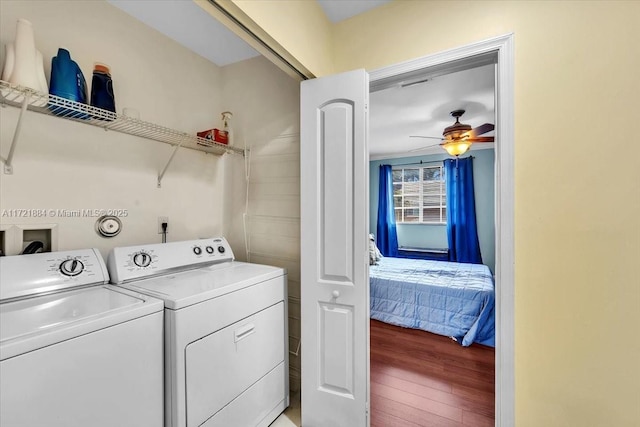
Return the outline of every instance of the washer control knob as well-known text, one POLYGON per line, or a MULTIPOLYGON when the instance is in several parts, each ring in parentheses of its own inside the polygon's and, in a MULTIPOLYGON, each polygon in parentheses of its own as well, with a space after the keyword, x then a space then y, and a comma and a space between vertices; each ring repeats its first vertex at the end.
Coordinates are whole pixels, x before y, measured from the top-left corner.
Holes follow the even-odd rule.
POLYGON ((133 255, 133 261, 136 266, 144 268, 144 267, 148 267, 151 263, 152 259, 150 255, 148 253, 144 252, 139 252, 133 255))
POLYGON ((67 259, 61 263, 59 268, 60 272, 66 276, 71 277, 77 276, 84 271, 84 264, 80 261, 76 259, 67 259))
POLYGON ((194 254, 199 255, 203 254, 202 253, 202 249, 198 246, 194 247, 193 250, 194 254))
POLYGON ((215 249, 211 246, 206 246, 206 252, 210 254, 213 254, 215 251, 215 249))
POLYGON ((217 250, 218 248, 218 250, 221 254, 225 253, 225 247, 223 246, 218 246, 217 250))

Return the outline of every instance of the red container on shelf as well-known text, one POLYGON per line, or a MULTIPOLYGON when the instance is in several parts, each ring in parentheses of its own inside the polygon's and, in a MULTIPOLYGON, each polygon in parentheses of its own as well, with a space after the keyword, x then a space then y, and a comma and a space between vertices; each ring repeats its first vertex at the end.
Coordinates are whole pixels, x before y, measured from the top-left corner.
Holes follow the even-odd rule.
POLYGON ((197 132, 197 136, 204 139, 212 140, 218 143, 224 144, 228 144, 228 132, 223 130, 215 129, 211 129, 201 132, 197 132))
POLYGON ((214 141, 224 144, 228 144, 228 131, 214 129, 214 141))

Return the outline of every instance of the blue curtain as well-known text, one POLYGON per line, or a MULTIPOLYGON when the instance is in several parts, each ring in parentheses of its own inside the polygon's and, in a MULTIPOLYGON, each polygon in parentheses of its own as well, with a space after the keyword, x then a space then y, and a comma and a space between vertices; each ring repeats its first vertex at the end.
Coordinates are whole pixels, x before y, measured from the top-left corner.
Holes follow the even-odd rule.
POLYGON ((377 226, 376 243, 381 253, 385 256, 397 257, 398 253, 398 243, 394 209, 392 165, 380 165, 379 176, 379 194, 378 209, 377 226))
POLYGON ((475 206, 472 157, 457 159, 448 159, 444 161, 446 177, 447 219, 447 229, 449 249, 449 261, 478 264, 482 263, 477 230, 475 206))

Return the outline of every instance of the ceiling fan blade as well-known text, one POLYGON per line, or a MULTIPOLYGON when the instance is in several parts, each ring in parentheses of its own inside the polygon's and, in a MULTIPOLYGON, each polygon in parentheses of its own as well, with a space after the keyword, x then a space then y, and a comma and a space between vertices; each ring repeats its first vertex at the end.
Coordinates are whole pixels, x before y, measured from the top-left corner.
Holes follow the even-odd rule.
POLYGON ((422 136, 416 135, 411 135, 410 138, 417 138, 432 139, 443 140, 443 138, 439 137, 422 136))
POLYGON ((441 144, 437 144, 437 143, 435 144, 425 145, 421 147, 406 151, 408 152, 406 153, 410 153, 424 150, 438 145, 443 145, 441 144))
POLYGON ((494 142, 494 137, 477 137, 473 138, 469 138, 465 140, 474 143, 485 143, 494 142))
POLYGON ((474 137, 484 134, 491 131, 495 128, 494 124, 486 123, 484 124, 479 126, 471 130, 471 136, 474 137))

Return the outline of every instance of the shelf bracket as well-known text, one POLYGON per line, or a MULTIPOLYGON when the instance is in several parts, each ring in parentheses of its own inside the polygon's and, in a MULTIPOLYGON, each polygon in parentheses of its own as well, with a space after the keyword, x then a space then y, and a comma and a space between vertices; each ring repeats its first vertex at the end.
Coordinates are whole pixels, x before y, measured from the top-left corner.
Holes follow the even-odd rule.
POLYGON ((20 114, 17 122, 9 152, 7 158, 5 159, 1 157, 0 158, 4 164, 4 174, 13 174, 13 167, 12 162, 15 151, 19 137, 22 125, 24 114, 27 109, 29 102, 30 98, 30 94, 26 92, 22 103, 21 108, 20 114))
POLYGON ((171 155, 166 164, 161 172, 158 176, 157 184, 157 188, 161 188, 161 182, 166 172, 174 158, 177 152, 182 145, 186 140, 186 138, 183 138, 180 142, 180 143, 176 145, 171 155))

